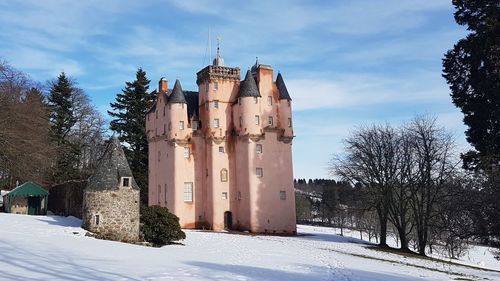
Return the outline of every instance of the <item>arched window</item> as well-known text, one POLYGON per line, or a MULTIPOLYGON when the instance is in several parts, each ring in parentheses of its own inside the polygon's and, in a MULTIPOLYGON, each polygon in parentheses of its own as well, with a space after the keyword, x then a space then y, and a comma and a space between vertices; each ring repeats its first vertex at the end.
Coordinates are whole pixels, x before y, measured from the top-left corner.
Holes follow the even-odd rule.
POLYGON ((227 182, 228 180, 228 173, 227 169, 222 169, 220 173, 221 181, 222 182, 227 182))

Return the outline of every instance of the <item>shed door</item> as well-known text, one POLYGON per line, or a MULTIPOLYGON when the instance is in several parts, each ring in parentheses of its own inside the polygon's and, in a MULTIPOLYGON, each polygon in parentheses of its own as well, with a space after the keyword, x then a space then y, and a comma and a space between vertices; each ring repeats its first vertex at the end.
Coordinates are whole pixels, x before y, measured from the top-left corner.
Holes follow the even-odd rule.
POLYGON ((41 206, 40 197, 28 197, 28 215, 37 215, 39 214, 40 206, 41 206))

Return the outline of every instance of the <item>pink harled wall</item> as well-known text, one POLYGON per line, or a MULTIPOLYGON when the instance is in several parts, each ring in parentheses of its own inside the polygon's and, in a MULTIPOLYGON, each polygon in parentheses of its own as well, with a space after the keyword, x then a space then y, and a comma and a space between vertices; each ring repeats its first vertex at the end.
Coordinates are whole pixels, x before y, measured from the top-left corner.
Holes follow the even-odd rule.
POLYGON ((166 80, 161 80, 159 86, 160 90, 155 109, 149 113, 146 122, 149 144, 149 204, 167 207, 180 218, 181 226, 185 228, 203 228, 221 230, 225 228, 225 212, 231 212, 233 229, 247 230, 258 233, 285 233, 292 234, 296 232, 291 143, 293 132, 288 120, 291 116, 291 104, 287 99, 279 100, 279 94, 273 79, 273 71, 271 67, 261 65, 255 70, 254 74, 261 97, 256 100, 252 97, 237 98, 240 84, 239 68, 214 68, 214 71, 237 71, 237 76, 199 76, 197 81, 199 88, 199 117, 202 126, 199 130, 193 131, 187 115, 187 104, 169 104, 165 103, 167 84, 166 80), (184 188, 186 182, 193 182, 193 201, 184 200, 184 188), (262 168, 262 177, 257 176, 256 168, 262 168), (262 145, 262 153, 257 152, 256 145, 262 145), (179 125, 180 121, 184 121, 184 130, 179 125), (189 156, 186 157, 185 148, 189 148, 189 156), (255 116, 259 116, 258 124, 255 116))

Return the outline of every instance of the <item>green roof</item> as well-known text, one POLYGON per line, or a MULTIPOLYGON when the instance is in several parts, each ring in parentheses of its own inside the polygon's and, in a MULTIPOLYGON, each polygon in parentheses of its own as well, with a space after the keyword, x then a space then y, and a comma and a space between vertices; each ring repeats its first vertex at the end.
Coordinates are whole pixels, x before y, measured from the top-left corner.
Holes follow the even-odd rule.
POLYGON ((17 187, 11 191, 6 195, 4 196, 13 197, 19 197, 40 196, 46 196, 50 193, 36 184, 30 181, 27 182, 17 187))

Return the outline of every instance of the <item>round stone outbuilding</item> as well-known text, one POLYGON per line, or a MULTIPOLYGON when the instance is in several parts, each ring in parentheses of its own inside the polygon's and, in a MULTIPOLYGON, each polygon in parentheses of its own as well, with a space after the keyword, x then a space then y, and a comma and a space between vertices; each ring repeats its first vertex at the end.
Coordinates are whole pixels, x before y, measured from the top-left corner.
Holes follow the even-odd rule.
POLYGON ((84 190, 83 201, 82 227, 87 230, 96 234, 101 238, 111 240, 130 242, 139 241, 139 188, 134 179, 123 150, 117 137, 113 137, 109 140, 104 154, 99 163, 95 173, 91 176, 87 185, 84 190))

